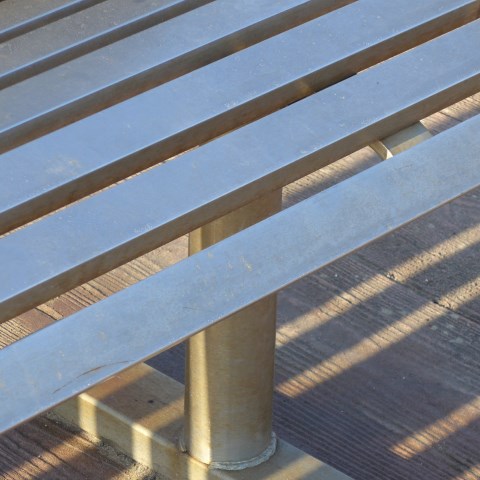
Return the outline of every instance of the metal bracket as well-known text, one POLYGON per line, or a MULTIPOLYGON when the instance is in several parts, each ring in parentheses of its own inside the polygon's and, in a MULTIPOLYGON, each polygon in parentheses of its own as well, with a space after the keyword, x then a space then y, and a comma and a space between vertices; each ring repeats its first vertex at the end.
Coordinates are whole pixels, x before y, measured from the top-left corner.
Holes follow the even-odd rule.
POLYGON ((395 155, 400 153, 432 137, 432 135, 426 127, 421 122, 417 122, 412 125, 396 133, 381 140, 378 140, 370 144, 371 148, 384 160, 391 158, 395 155))

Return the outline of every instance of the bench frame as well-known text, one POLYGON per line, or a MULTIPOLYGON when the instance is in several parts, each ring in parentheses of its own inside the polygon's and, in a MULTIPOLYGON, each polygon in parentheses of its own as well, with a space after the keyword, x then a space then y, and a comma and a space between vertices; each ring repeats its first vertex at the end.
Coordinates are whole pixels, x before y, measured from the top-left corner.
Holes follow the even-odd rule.
MULTIPOLYGON (((222 314, 215 312, 218 318, 201 318, 211 326, 202 329, 193 325, 197 318, 190 315, 190 336, 187 341, 187 361, 185 390, 180 384, 142 363, 133 365, 154 352, 155 344, 133 348, 132 359, 103 364, 73 378, 60 381, 42 389, 37 397, 49 396, 48 401, 40 398, 39 405, 24 404, 25 412, 54 405, 55 395, 62 389, 61 400, 84 390, 87 377, 92 385, 105 378, 109 379, 61 404, 50 414, 110 442, 139 462, 171 478, 199 479, 280 480, 288 474, 291 479, 319 478, 325 480, 348 480, 347 476, 278 439, 272 429, 272 412, 275 344, 276 291, 282 287, 278 278, 267 286, 267 290, 254 301, 252 293, 220 308, 222 314)), ((278 185, 265 183, 259 197, 251 194, 250 202, 233 210, 190 233, 188 252, 192 255, 279 212, 281 208, 282 192, 278 185)), ((417 123, 386 138, 372 143, 372 147, 384 161, 432 137, 421 123, 417 123)), ((361 240, 346 240, 343 250, 319 254, 329 258, 317 264, 317 268, 343 255, 388 232, 389 228, 370 226, 372 232, 364 232, 361 240)), ((431 194, 420 210, 413 208, 391 218, 379 207, 385 221, 391 221, 390 231, 434 208, 432 203, 438 196, 431 194)), ((17 392, 35 387, 35 380, 27 379, 28 387, 8 376, 4 385, 0 373, 0 388, 17 392)), ((447 201, 464 191, 474 180, 462 184, 457 177, 457 184, 441 193, 441 201, 447 201)), ((420 116, 412 108, 431 108, 423 104, 405 107, 405 116, 400 116, 400 127, 420 116)), ((364 145, 373 139, 372 133, 380 119, 373 119, 364 140, 359 126, 356 142, 364 145)), ((2 358, 13 361, 26 343, 18 343, 2 352, 2 358)), ((474 71, 465 82, 467 90, 472 89, 478 72, 474 71)), ((243 256, 241 274, 254 269, 243 256)), ((101 309, 92 308, 93 316, 98 315, 99 325, 104 319, 101 309)), ((300 265, 295 278, 308 273, 306 265, 300 265)), ((190 308, 181 302, 181 298, 174 296, 178 308, 190 308)), ((199 254, 203 260, 212 254, 210 250, 199 254)), ((311 216, 314 203, 309 203, 305 209, 311 216)), ((305 163, 309 155, 291 162, 305 163)), ((386 169, 389 175, 398 176, 399 172, 386 169)), ((299 99, 312 91, 298 92, 299 99)), ((100 341, 94 345, 100 355, 100 341)), ((60 380, 64 370, 57 367, 60 380)), ((190 259, 188 272, 196 260, 190 259)), ((104 322, 111 326, 112 317, 104 322)), ((369 200, 374 204, 378 199, 374 197, 369 200)), ((199 225, 190 222, 190 229, 199 225)), ((337 80, 345 78, 344 71, 337 80)), ((212 280, 209 289, 216 285, 212 280)), ((390 196, 383 188, 383 195, 390 196)), ((322 247, 327 251, 328 242, 322 247)), ((271 104, 276 108, 284 105, 271 104)))

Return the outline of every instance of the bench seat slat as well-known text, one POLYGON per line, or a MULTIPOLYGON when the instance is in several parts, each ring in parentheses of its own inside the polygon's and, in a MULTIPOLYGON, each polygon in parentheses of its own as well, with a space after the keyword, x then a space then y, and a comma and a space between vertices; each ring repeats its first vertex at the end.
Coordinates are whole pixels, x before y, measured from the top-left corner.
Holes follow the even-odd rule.
POLYGON ((256 118, 363 68, 446 27, 453 11, 463 10, 458 5, 480 6, 480 2, 445 1, 448 7, 431 9, 436 0, 427 0, 416 5, 415 9, 404 8, 411 0, 393 0, 379 13, 379 7, 383 0, 365 0, 351 5, 196 71, 29 143, 0 156, 0 233, 30 220, 135 172, 207 140, 245 122, 256 118), (349 35, 345 35, 344 26, 348 25, 349 35))
POLYGON ((101 1, 102 0, 3 0, 0 4, 0 42, 7 41, 15 36, 23 34, 40 26, 81 10, 101 1))
MULTIPOLYGON (((0 92, 0 152, 87 115, 209 63, 331 10, 352 2, 352 0, 240 0, 236 3, 229 0, 217 0, 183 15, 99 49, 5 89, 0 92)), ((476 3, 472 0, 466 3, 476 3)))
POLYGON ((388 61, 173 160, 0 239, 0 322, 5 320, 185 233, 252 200, 257 196, 293 181, 379 138, 389 135, 421 118, 476 92, 480 83, 480 50, 469 47, 480 42, 480 20, 388 61))
POLYGON ((77 394, 117 373, 178 343, 187 337, 345 255, 357 249, 480 185, 480 115, 450 130, 304 201, 113 296, 52 325, 0 351, 0 432, 5 430, 77 394), (141 322, 131 323, 140 317, 141 322), (302 255, 291 254, 300 251, 302 255))
POLYGON ((22 35, 0 45, 0 89, 11 85, 69 60, 162 22, 200 6, 212 0, 150 0, 139 2, 133 0, 123 1, 119 4, 118 0, 106 0, 101 3, 22 35))

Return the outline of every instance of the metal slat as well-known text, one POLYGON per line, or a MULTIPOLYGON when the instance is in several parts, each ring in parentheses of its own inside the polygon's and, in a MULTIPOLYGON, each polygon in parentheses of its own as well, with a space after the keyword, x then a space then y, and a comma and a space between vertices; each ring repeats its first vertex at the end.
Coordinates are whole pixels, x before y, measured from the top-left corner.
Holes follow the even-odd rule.
POLYGON ((120 5, 118 0, 106 0, 101 3, 22 35, 0 45, 0 56, 2 60, 0 67, 0 90, 55 66, 116 41, 203 5, 212 0, 149 0, 140 2, 133 0, 122 1, 120 5))
MULTIPOLYGON (((349 6, 277 36, 229 57, 163 85, 0 156, 0 233, 34 218, 133 173, 207 140, 241 124, 270 112, 365 67, 378 60, 449 27, 453 17, 479 3, 456 0, 427 0, 411 7, 410 0, 393 0, 379 9, 384 0, 366 0, 349 6)), ((5 99, 12 106, 6 109, 11 115, 21 114, 23 102, 19 101, 18 111, 13 110, 18 98, 5 99)), ((21 125, 12 133, 4 132, 3 143, 22 132, 21 125)))
POLYGON ((263 193, 274 190, 380 138, 387 136, 423 117, 478 91, 480 87, 480 50, 469 47, 480 42, 480 20, 388 61, 173 160, 0 239, 0 322, 9 318, 200 226, 256 198, 263 193))
MULTIPOLYGON (((0 152, 54 129, 186 73, 299 24, 352 1, 348 0, 240 0, 236 2, 229 0, 218 0, 162 24, 139 33, 59 66, 0 92, 0 152)), ((476 3, 472 0, 462 3, 476 3)))
POLYGON ((0 4, 0 42, 4 42, 14 37, 22 34, 65 16, 81 10, 102 1, 103 0, 3 0, 0 4))
POLYGON ((0 430, 4 431, 48 409, 121 371, 178 343, 186 338, 308 274, 357 249, 480 185, 480 115, 432 139, 312 197, 129 288, 48 327, 0 351, 0 430), (140 320, 132 325, 132 319, 140 320))

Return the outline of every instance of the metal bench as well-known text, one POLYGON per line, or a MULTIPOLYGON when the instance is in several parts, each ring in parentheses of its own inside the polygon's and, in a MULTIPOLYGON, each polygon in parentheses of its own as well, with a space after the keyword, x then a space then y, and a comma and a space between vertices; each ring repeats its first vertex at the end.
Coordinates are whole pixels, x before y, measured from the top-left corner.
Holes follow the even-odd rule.
POLYGON ((326 0, 153 1, 112 7, 114 2, 52 2, 50 11, 44 3, 24 2, 29 15, 15 15, 18 6, 8 0, 0 3, 1 32, 0 99, 0 241, 0 319, 1 323, 190 231, 190 257, 156 275, 0 350, 0 431, 7 430, 51 408, 93 433, 111 439, 136 459, 177 478, 267 478, 267 468, 283 479, 281 469, 296 459, 303 462, 292 478, 304 478, 301 468, 316 470, 311 478, 340 479, 346 476, 276 440, 271 428, 276 291, 480 185, 480 118, 474 118, 431 139, 416 121, 480 90, 480 4, 479 0, 391 0, 330 1, 326 0), (155 414, 142 400, 145 390, 168 403, 168 379, 139 363, 189 338, 186 383, 185 427, 179 448, 174 437, 163 438, 153 425, 164 413, 155 414), (280 213, 282 187, 368 144, 388 160, 280 213), (82 35, 72 35, 72 27, 94 18, 82 35), (245 467, 247 472, 224 473, 245 467))

